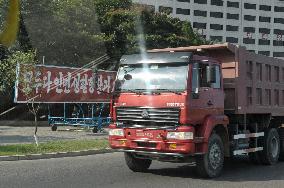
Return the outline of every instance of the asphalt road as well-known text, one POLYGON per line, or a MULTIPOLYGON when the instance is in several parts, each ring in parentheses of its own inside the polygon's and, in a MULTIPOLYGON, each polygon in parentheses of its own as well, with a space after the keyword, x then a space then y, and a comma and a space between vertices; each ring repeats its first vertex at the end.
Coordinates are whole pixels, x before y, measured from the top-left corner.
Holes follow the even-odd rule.
POLYGON ((59 188, 64 187, 73 188, 113 188, 176 188, 240 188, 284 188, 284 162, 279 163, 275 166, 259 166, 250 164, 247 160, 243 158, 226 163, 224 171, 222 176, 218 178, 209 180, 201 179, 195 175, 193 165, 154 162, 151 167, 149 172, 145 173, 133 173, 126 167, 122 153, 111 153, 91 156, 29 161, 5 162, 0 162, 0 188, 6 188, 21 187, 34 188, 45 187, 52 188, 54 187, 59 188))

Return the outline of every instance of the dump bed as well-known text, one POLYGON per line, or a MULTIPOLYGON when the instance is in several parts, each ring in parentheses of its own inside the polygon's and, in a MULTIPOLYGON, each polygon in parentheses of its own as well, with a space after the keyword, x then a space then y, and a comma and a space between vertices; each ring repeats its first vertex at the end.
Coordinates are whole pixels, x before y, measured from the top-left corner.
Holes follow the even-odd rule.
POLYGON ((197 53, 201 53, 219 60, 222 64, 222 68, 224 84, 225 98, 225 113, 238 114, 272 114, 272 116, 284 116, 284 60, 274 58, 249 52, 243 47, 236 46, 228 43, 223 44, 209 45, 165 49, 165 51, 191 51, 197 53))
POLYGON ((249 52, 244 47, 240 47, 228 44, 227 47, 228 51, 224 52, 221 50, 216 52, 215 54, 210 54, 222 62, 225 97, 225 113, 246 114, 272 114, 272 116, 284 116, 284 60, 274 58, 249 52))

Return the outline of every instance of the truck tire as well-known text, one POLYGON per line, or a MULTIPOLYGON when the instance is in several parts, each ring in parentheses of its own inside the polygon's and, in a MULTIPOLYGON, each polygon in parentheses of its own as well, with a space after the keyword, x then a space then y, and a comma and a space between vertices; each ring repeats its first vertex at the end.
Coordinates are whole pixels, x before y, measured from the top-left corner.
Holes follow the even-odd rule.
POLYGON ((273 165, 278 162, 280 151, 280 142, 279 135, 276 129, 274 128, 270 128, 272 129, 267 129, 265 132, 265 134, 263 142, 263 149, 261 157, 262 159, 262 163, 266 165, 273 165))
POLYGON ((210 136, 208 144, 208 151, 205 155, 199 156, 196 159, 196 166, 198 174, 203 177, 207 178, 211 178, 218 177, 221 173, 223 168, 224 162, 224 146, 222 140, 220 136, 214 133, 210 136))
POLYGON ((135 157, 132 153, 126 152, 124 154, 126 163, 129 169, 133 171, 134 172, 143 172, 147 171, 147 170, 150 166, 152 162, 152 160, 148 159, 140 159, 135 157))

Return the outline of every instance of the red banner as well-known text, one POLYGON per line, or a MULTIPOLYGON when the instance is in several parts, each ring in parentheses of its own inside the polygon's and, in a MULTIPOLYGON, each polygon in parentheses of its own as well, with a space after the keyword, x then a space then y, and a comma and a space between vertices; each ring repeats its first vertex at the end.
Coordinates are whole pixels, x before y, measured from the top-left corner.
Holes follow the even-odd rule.
POLYGON ((116 75, 116 72, 108 71, 99 71, 95 73, 90 69, 73 68, 65 67, 49 66, 39 65, 32 67, 28 65, 22 65, 17 67, 17 76, 15 96, 15 103, 25 103, 34 100, 35 102, 50 103, 86 103, 109 102, 112 93, 114 89, 114 83, 116 75))

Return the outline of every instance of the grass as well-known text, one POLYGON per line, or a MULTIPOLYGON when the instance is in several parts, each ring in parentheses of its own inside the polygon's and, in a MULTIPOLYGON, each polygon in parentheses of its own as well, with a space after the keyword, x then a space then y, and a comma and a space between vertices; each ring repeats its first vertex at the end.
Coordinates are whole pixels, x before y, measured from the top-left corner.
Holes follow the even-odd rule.
POLYGON ((104 149, 108 148, 109 144, 107 139, 96 139, 92 140, 83 140, 61 141, 51 141, 53 142, 40 143, 38 147, 34 144, 24 144, 8 145, 0 146, 0 156, 13 155, 18 155, 37 154, 44 153, 61 152, 65 152, 76 151, 94 149, 104 149))

